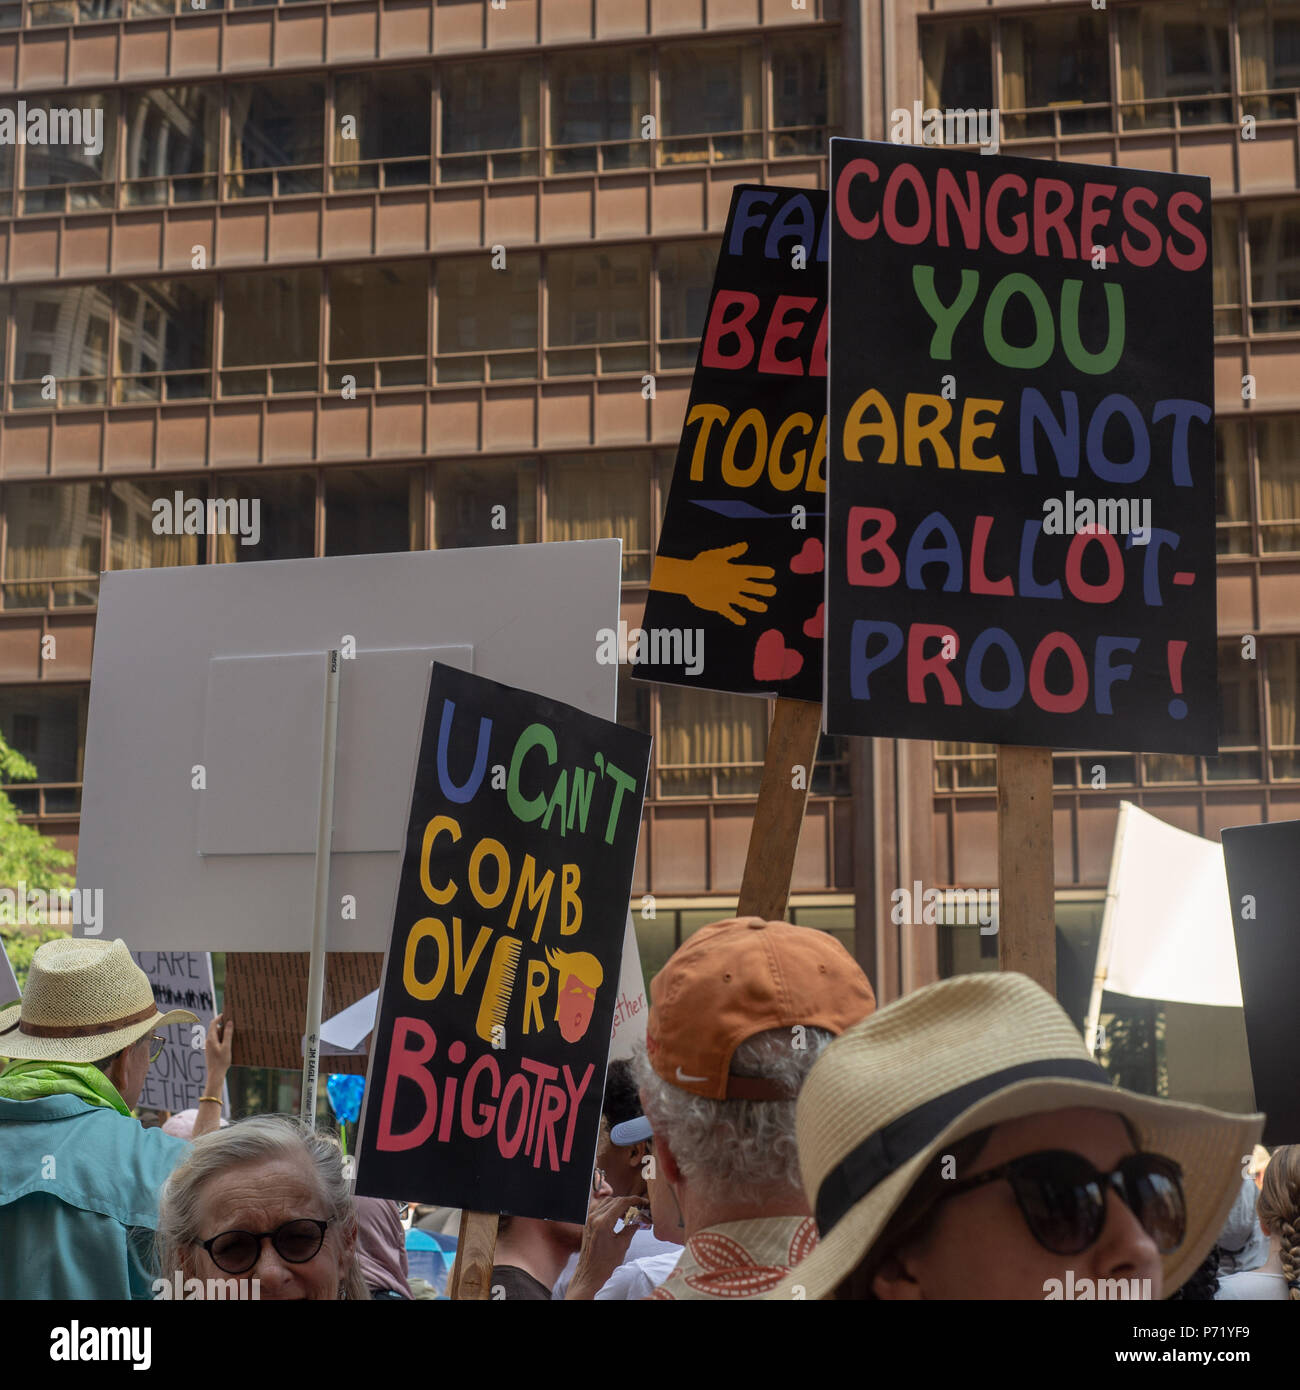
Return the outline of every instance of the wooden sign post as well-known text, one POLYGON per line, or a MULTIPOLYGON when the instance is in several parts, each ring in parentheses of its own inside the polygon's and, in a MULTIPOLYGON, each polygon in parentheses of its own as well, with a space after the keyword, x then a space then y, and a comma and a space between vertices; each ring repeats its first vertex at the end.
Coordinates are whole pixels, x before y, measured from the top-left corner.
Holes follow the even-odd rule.
POLYGON ((999 969, 1024 973, 1054 995, 1056 987, 1055 904, 1052 750, 1000 745, 998 749, 998 778, 997 799, 999 888, 998 911, 999 969))
POLYGON ((758 916, 768 920, 782 920, 786 914, 793 870, 820 734, 821 706, 791 699, 777 698, 737 907, 737 916, 758 916), (803 769, 802 778, 795 769, 803 769))

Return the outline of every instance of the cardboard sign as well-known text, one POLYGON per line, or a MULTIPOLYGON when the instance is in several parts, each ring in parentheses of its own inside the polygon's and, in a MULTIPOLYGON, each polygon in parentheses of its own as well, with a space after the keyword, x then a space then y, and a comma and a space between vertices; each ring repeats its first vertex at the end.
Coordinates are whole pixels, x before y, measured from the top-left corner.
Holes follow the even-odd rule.
MULTIPOLYGON (((150 980, 158 1008, 163 1012, 180 1007, 196 1014, 200 1023, 171 1026, 164 1031, 166 1043, 147 1073, 138 1104, 143 1107, 174 1112, 197 1107, 206 1081, 204 1037, 215 1013, 215 994, 210 953, 204 952, 135 951, 132 956, 150 980)), ((223 1091, 223 1114, 228 1114, 229 1107, 223 1091)))
MULTIPOLYGON (((306 1011, 309 957, 307 953, 231 953, 226 955, 225 1013, 235 1023, 233 1064, 299 1070, 303 1063, 303 1021, 306 1011)), ((383 961, 383 952, 329 952, 326 956, 324 1015, 328 1017, 345 1009, 378 987, 383 961)), ((322 1055, 330 1055, 329 1072, 365 1073, 366 1065, 364 1051, 357 1056, 337 1055, 322 1049, 322 1055)))
POLYGON ((1300 977, 1300 927, 1294 906, 1300 893, 1300 820, 1224 828, 1222 838, 1256 1108, 1267 1114, 1263 1144, 1295 1143, 1300 1136, 1300 1092, 1295 1079, 1295 1060, 1300 1043, 1300 1013, 1296 1006, 1296 984, 1300 977))
POLYGON ((1212 754, 1217 751, 1212 310, 1209 179, 838 139, 832 141, 832 250, 826 726, 833 733, 1212 754))
POLYGON ((633 921, 629 912, 610 1041, 609 1062, 627 1059, 633 1055, 638 1043, 643 1042, 646 1036, 649 1006, 633 921))
POLYGON ((357 1193, 576 1222, 585 1220, 648 763, 650 738, 554 701, 435 663, 418 761, 392 933, 385 964, 358 1147, 357 1193))
MULTIPOLYGON (((341 649, 327 945, 331 951, 383 952, 405 837, 404 815, 433 661, 456 665, 606 715, 614 712, 618 669, 599 660, 597 633, 618 622, 621 541, 601 540, 120 571, 104 575, 96 624, 77 870, 79 887, 102 891, 133 949, 300 952, 310 947, 325 700, 325 651, 341 649), (183 912, 158 913, 159 900, 184 904, 183 912)), ((304 1016, 291 1024, 295 1054, 304 1016)))
POLYGON ((626 658, 639 678, 748 694, 775 694, 815 702, 821 700, 826 432, 827 264, 826 193, 815 190, 739 184, 734 188, 641 630, 627 634, 626 658))

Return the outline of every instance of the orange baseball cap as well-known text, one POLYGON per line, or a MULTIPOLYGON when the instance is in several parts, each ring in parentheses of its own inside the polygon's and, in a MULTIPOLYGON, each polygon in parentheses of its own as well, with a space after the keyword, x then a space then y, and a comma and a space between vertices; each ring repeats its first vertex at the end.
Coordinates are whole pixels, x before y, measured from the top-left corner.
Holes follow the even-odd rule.
POLYGON ((795 1098, 769 1080, 729 1075, 735 1048, 758 1033, 799 1026, 823 1028, 836 1036, 875 1011, 874 991, 863 971, 838 940, 819 930, 750 916, 722 921, 697 930, 671 957, 652 982, 646 1043, 648 1059, 659 1077, 683 1090, 711 1099, 783 1100, 795 1098))

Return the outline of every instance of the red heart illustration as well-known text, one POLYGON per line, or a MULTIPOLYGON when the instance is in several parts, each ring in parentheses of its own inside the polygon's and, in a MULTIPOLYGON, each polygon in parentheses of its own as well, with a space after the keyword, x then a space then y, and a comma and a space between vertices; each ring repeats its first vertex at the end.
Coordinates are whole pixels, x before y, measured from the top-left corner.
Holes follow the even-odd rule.
POLYGON ((791 571, 798 574, 814 574, 824 570, 824 552, 822 543, 819 539, 810 537, 805 542, 799 554, 795 556, 790 565, 791 571))
POLYGON ((754 678, 762 682, 787 680, 797 675, 803 665, 803 657, 796 651, 785 646, 781 632, 776 629, 770 629, 762 634, 757 643, 754 658, 754 678))
POLYGON ((802 630, 806 636, 815 640, 821 640, 824 635, 824 602, 818 606, 815 614, 803 624, 802 630))

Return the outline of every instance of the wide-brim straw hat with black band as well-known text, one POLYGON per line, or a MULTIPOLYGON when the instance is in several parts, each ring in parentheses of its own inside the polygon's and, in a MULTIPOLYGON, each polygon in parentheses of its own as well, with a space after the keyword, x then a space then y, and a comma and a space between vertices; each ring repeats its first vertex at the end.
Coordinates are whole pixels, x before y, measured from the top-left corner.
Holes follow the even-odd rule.
POLYGON ((159 1012, 149 980, 121 939, 110 941, 83 939, 59 939, 42 944, 34 954, 22 1002, 0 1011, 0 1057, 16 1060, 45 1060, 81 1063, 98 1061, 130 1045, 160 1027, 199 1021, 195 1014, 186 1010, 159 1012))
POLYGON ((798 1151, 804 1187, 819 1229, 819 1245, 766 1297, 812 1299, 826 1298, 859 1265, 928 1164, 954 1141, 997 1123, 1061 1109, 1092 1108, 1128 1117, 1144 1150, 1171 1156, 1182 1167, 1187 1209, 1187 1234, 1179 1249, 1163 1258, 1165 1296, 1185 1282, 1213 1245, 1240 1188, 1243 1161, 1262 1132, 1263 1115, 1229 1115, 1199 1106, 1153 1099, 1117 1089, 1090 1057, 1070 1017, 1048 993, 1021 973, 991 973, 956 977, 918 990, 849 1029, 829 1046, 805 1079, 797 1106, 798 1151))

